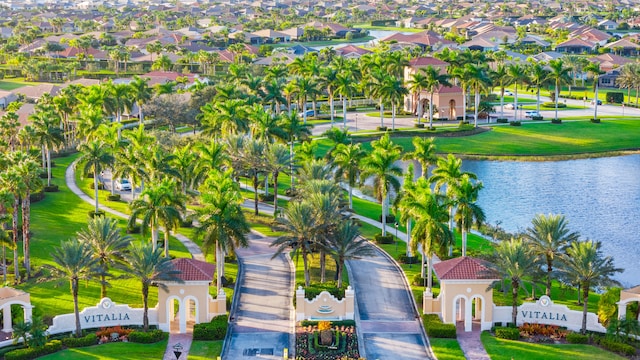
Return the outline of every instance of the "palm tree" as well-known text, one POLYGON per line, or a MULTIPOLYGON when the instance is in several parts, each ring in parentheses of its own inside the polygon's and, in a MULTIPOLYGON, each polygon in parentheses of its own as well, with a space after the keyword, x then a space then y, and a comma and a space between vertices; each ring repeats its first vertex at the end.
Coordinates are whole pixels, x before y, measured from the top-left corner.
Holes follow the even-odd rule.
POLYGON ((395 121, 397 106, 399 102, 403 100, 408 91, 403 85, 403 80, 401 80, 391 76, 387 76, 383 78, 382 82, 376 89, 376 93, 383 101, 387 101, 391 103, 392 109, 392 130, 395 130, 395 121))
POLYGON ((457 208, 455 218, 462 237, 462 256, 466 256, 467 244, 467 235, 474 223, 479 227, 484 221, 486 217, 483 210, 476 203, 479 192, 483 187, 482 183, 474 181, 469 175, 463 175, 458 184, 456 184, 454 189, 457 208))
POLYGON ((407 82, 408 88, 412 96, 412 102, 411 100, 412 107, 411 111, 417 115, 417 123, 420 124, 423 111, 420 96, 421 92, 427 89, 427 78, 424 71, 419 71, 411 74, 411 79, 407 82))
POLYGON ((403 196, 400 205, 403 220, 415 219, 415 226, 412 231, 412 236, 409 246, 415 251, 419 243, 421 247, 422 257, 422 277, 425 277, 424 271, 425 267, 425 259, 428 272, 426 275, 427 283, 427 289, 424 290, 430 295, 432 291, 432 258, 436 248, 445 248, 453 243, 453 235, 446 225, 448 218, 447 204, 443 201, 444 199, 441 195, 431 190, 431 185, 426 178, 420 177, 415 184, 405 184, 403 196))
POLYGON ((199 142, 196 146, 196 150, 198 157, 196 164, 195 176, 193 182, 196 187, 205 180, 210 172, 224 170, 229 166, 230 160, 224 144, 213 139, 208 142, 199 142))
POLYGON ((508 74, 507 70, 507 66, 500 62, 496 67, 496 69, 489 74, 493 79, 493 85, 499 87, 500 91, 500 117, 504 119, 504 95, 506 86, 511 84, 508 74))
POLYGON ((536 267, 537 260, 535 256, 531 251, 529 246, 522 239, 512 239, 508 241, 503 241, 499 243, 495 250, 495 255, 494 268, 502 279, 509 281, 512 288, 512 324, 515 326, 517 322, 518 293, 520 287, 523 286, 524 278, 528 276, 536 267))
POLYGON ((177 276, 181 273, 174 268, 173 264, 169 258, 163 257, 161 249, 156 249, 150 244, 143 242, 136 244, 132 244, 129 252, 125 254, 125 260, 129 265, 127 273, 130 277, 140 280, 142 287, 143 313, 143 328, 146 332, 149 326, 148 313, 148 304, 149 286, 156 285, 162 289, 166 289, 166 285, 162 281, 176 282, 180 283, 184 282, 177 276))
POLYGON ((420 163, 422 171, 422 177, 428 178, 429 168, 437 162, 435 138, 414 137, 412 141, 414 149, 412 152, 404 153, 403 160, 416 160, 420 163))
POLYGON ((286 136, 283 130, 280 126, 280 121, 278 117, 266 111, 262 105, 258 104, 254 104, 249 113, 250 126, 249 124, 251 136, 256 139, 266 143, 273 143, 274 139, 277 138, 282 139, 286 137, 286 136))
POLYGON ((572 242, 566 250, 566 254, 562 257, 563 265, 560 272, 572 277, 578 281, 582 290, 583 306, 583 315, 581 331, 583 335, 586 331, 589 292, 592 286, 610 286, 618 283, 611 278, 615 273, 624 271, 614 266, 613 258, 609 256, 603 257, 601 250, 601 242, 590 240, 572 242))
POLYGON ((118 261, 122 260, 124 252, 129 246, 131 239, 128 235, 123 235, 116 220, 107 218, 97 217, 90 220, 87 227, 77 233, 78 240, 90 246, 94 258, 99 260, 101 284, 101 292, 100 297, 103 298, 107 297, 107 284, 106 277, 110 268, 117 264, 118 261))
POLYGON ((402 175, 402 169, 395 164, 401 157, 401 147, 392 143, 387 132, 379 141, 372 142, 373 151, 366 157, 362 161, 362 178, 374 177, 374 191, 378 201, 382 201, 382 235, 386 236, 386 220, 388 209, 388 195, 390 188, 397 192, 400 186, 398 177, 402 175))
POLYGON ((46 165, 45 165, 43 160, 43 166, 46 166, 47 178, 47 186, 51 187, 51 150, 58 146, 60 146, 64 141, 62 129, 54 123, 56 122, 60 123, 60 120, 52 109, 49 110, 40 108, 37 112, 30 116, 30 118, 33 122, 33 126, 36 138, 42 147, 43 155, 43 159, 46 159, 46 165))
POLYGON ((360 165, 367 154, 364 150, 362 150, 360 144, 338 144, 332 153, 333 163, 337 168, 335 172, 335 179, 345 179, 349 186, 349 208, 353 210, 353 186, 355 186, 361 172, 360 165))
POLYGON ((532 86, 536 87, 536 94, 537 98, 536 107, 538 114, 540 110, 540 89, 548 80, 549 71, 545 67, 543 63, 538 62, 529 66, 529 78, 527 82, 532 86))
POLYGON ((307 101, 308 97, 313 95, 316 91, 316 85, 315 81, 306 77, 298 77, 295 82, 295 90, 298 100, 301 105, 303 117, 304 124, 308 123, 307 122, 307 101))
POLYGON ((144 79, 134 75, 133 81, 129 85, 129 94, 131 98, 136 104, 138 108, 140 124, 144 123, 143 105, 150 100, 152 95, 153 91, 148 85, 148 79, 144 79))
POLYGON ((222 292, 222 278, 224 274, 224 255, 233 252, 238 247, 248 247, 248 242, 246 235, 250 230, 241 207, 243 200, 237 183, 233 181, 232 169, 225 172, 212 172, 200 189, 202 208, 198 210, 200 226, 196 232, 203 238, 203 251, 207 254, 214 250, 216 255, 217 277, 216 284, 218 293, 222 292))
POLYGON ((158 240, 158 232, 159 226, 163 219, 180 219, 181 210, 185 207, 183 203, 178 202, 174 194, 175 183, 170 180, 166 179, 155 186, 151 186, 144 190, 140 198, 135 200, 130 203, 131 213, 129 219, 129 227, 133 227, 136 223, 138 217, 142 217, 142 222, 141 226, 143 235, 150 229, 151 233, 152 247, 155 251, 158 240))
POLYGON ((359 227, 351 220, 341 221, 338 226, 330 243, 331 255, 336 262, 337 272, 337 285, 338 289, 342 289, 342 276, 345 261, 358 259, 369 256, 374 256, 375 252, 366 239, 360 236, 359 227))
POLYGON ((354 94, 356 90, 354 83, 354 78, 351 73, 343 72, 339 72, 336 77, 336 83, 335 92, 342 97, 343 124, 343 128, 347 129, 346 128, 347 116, 347 100, 351 98, 354 94))
POLYGON ((285 217, 277 219, 285 235, 280 236, 269 245, 272 247, 277 247, 276 252, 272 257, 272 259, 291 248, 295 254, 296 258, 302 256, 304 268, 305 287, 310 286, 310 277, 308 263, 308 256, 311 252, 312 246, 316 239, 319 221, 317 214, 312 205, 305 201, 301 202, 290 202, 285 212, 285 217))
POLYGON ((331 125, 333 128, 334 120, 334 100, 336 88, 339 84, 337 78, 338 70, 332 67, 326 67, 321 70, 321 83, 325 88, 327 92, 330 108, 330 115, 331 125))
MULTIPOLYGON (((290 146, 290 154, 292 159, 294 158, 294 143, 297 141, 301 141, 305 140, 311 136, 311 125, 301 122, 298 113, 294 110, 282 116, 282 122, 281 126, 287 135, 287 139, 290 146)), ((291 188, 294 189, 294 178, 293 169, 294 163, 292 160, 290 174, 291 176, 291 188)))
POLYGON ((114 159, 112 155, 108 151, 108 146, 102 141, 94 140, 90 142, 81 144, 78 149, 82 154, 78 161, 84 162, 83 174, 86 176, 93 173, 94 185, 95 214, 99 214, 98 178, 100 173, 106 168, 112 164, 114 159))
MULTIPOLYGON (((445 86, 451 86, 449 80, 450 76, 447 74, 443 74, 437 69, 432 66, 427 66, 429 67, 420 69, 425 76, 424 89, 429 92, 429 127, 432 128, 433 116, 433 95, 440 87, 445 86)), ((423 106, 419 102, 419 112, 418 123, 420 123, 422 115, 421 111, 423 106)), ((420 100, 418 94, 418 102, 420 100)))
POLYGON ((12 231, 13 253, 14 277, 14 283, 18 284, 20 281, 19 262, 18 251, 19 229, 19 218, 20 198, 20 194, 24 185, 21 177, 17 173, 14 167, 9 167, 0 173, 0 182, 3 193, 6 192, 10 194, 13 200, 12 205, 12 231))
POLYGON ((466 64, 465 66, 465 70, 468 74, 468 85, 475 94, 474 99, 474 126, 477 127, 478 125, 478 116, 480 101, 480 92, 485 90, 489 87, 490 83, 490 79, 487 70, 486 66, 482 65, 466 64))
POLYGON ((267 151, 265 153, 265 168, 268 173, 270 173, 273 179, 274 189, 274 203, 273 201, 274 210, 273 214, 275 218, 278 213, 278 181, 280 173, 288 172, 291 167, 292 159, 288 149, 283 144, 272 144, 267 147, 267 151))
POLYGON ((76 330, 76 336, 79 337, 83 334, 80 323, 78 300, 79 282, 83 280, 87 281, 100 271, 99 266, 100 259, 93 256, 93 251, 88 243, 81 242, 76 239, 72 239, 63 243, 58 247, 54 248, 51 255, 55 265, 44 265, 51 270, 51 277, 60 280, 69 280, 71 293, 73 298, 76 330))
MULTIPOLYGON (((30 223, 30 207, 31 203, 30 196, 33 191, 41 190, 42 183, 39 177, 41 170, 37 162, 31 157, 25 153, 17 152, 17 156, 12 159, 13 163, 13 168, 16 176, 21 180, 17 183, 20 187, 18 188, 21 201, 22 229, 23 247, 23 263, 25 267, 27 280, 30 276, 30 242, 31 236, 30 223)), ((17 211, 17 208, 13 210, 17 211)))
POLYGON ((254 211, 255 215, 259 215, 258 202, 258 196, 259 176, 265 169, 265 160, 263 155, 265 151, 265 145, 261 142, 254 139, 249 139, 244 142, 242 157, 242 161, 246 170, 248 171, 248 175, 251 176, 254 190, 254 211))
POLYGON ((606 73, 600 69, 600 65, 597 63, 591 63, 583 69, 588 73, 593 74, 594 88, 594 117, 593 119, 597 121, 598 98, 599 80, 599 76, 606 73))
POLYGON ((535 216, 532 222, 532 227, 528 228, 524 236, 531 247, 533 252, 545 260, 547 267, 547 272, 546 295, 551 296, 551 287, 553 264, 555 258, 560 257, 564 254, 566 248, 573 242, 578 240, 579 236, 578 232, 570 232, 567 226, 568 223, 563 215, 546 215, 540 214, 535 216))
POLYGON ((517 118, 518 110, 518 86, 528 79, 528 76, 525 67, 517 63, 513 63, 508 65, 507 70, 507 75, 510 83, 515 84, 514 103, 514 120, 518 122, 518 116, 517 118))
POLYGON ((555 88, 555 120, 558 121, 558 102, 560 95, 559 91, 560 91, 562 85, 570 82, 570 76, 571 68, 565 66, 562 58, 550 60, 549 65, 550 69, 549 76, 549 80, 554 82, 555 88))

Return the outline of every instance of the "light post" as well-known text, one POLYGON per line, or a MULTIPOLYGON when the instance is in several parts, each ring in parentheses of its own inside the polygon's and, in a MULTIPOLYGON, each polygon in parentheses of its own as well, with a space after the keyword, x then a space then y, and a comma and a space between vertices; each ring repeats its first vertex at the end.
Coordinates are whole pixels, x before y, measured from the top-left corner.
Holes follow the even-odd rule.
POLYGON ((358 113, 356 113, 355 116, 355 130, 357 133, 358 129, 358 113))
POLYGON ((395 233, 396 239, 396 256, 398 252, 398 230, 399 224, 396 220, 395 225, 395 229, 396 235, 395 233))

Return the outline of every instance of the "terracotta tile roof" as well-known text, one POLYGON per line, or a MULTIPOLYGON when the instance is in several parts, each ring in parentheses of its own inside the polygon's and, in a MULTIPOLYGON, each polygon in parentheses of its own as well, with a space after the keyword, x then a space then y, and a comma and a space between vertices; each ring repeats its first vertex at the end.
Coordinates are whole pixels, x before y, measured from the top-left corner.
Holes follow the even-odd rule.
POLYGON ((445 66, 449 65, 448 63, 432 57, 422 57, 411 60, 410 63, 409 61, 410 66, 425 66, 429 65, 436 66, 445 66))
POLYGON ((640 294, 640 285, 632 288, 626 289, 623 290, 623 292, 635 294, 640 294))
POLYGON ((493 270, 492 271, 488 262, 482 260, 469 257, 459 257, 449 260, 443 261, 434 265, 434 270, 439 280, 465 280, 488 279, 494 279, 498 277, 493 270))
POLYGON ((213 264, 193 259, 183 258, 179 258, 171 261, 175 268, 181 272, 176 276, 184 281, 213 281, 213 278, 215 270, 215 265, 213 264))
POLYGON ((439 94, 452 93, 462 93, 462 89, 459 87, 454 85, 450 86, 446 86, 440 85, 438 89, 437 89, 435 93, 439 94))

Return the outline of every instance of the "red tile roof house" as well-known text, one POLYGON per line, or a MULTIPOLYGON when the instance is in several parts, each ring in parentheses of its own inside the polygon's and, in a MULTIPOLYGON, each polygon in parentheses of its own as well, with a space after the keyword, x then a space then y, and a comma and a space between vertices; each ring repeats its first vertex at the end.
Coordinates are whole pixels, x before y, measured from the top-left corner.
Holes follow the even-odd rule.
POLYGON ((596 45, 594 42, 588 41, 583 40, 579 38, 575 38, 568 40, 559 44, 555 46, 555 51, 564 53, 575 54, 591 53, 595 51, 596 45))

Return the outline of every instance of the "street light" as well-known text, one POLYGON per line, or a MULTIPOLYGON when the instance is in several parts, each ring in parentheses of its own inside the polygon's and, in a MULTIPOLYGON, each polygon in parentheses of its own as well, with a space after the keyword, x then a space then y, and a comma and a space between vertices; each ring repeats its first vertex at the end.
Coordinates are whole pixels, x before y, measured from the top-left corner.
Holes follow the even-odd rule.
POLYGON ((358 129, 358 113, 356 113, 355 116, 355 130, 357 133, 358 129))

